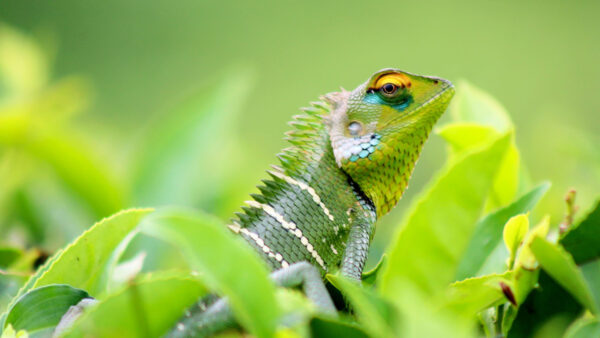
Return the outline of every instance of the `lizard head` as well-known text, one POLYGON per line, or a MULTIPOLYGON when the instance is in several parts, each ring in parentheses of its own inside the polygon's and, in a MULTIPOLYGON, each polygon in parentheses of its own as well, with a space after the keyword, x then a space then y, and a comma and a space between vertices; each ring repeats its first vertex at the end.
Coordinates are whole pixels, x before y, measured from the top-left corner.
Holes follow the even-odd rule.
POLYGON ((384 69, 374 74, 364 83, 352 91, 342 91, 325 95, 323 99, 331 105, 331 112, 326 119, 334 155, 338 166, 359 186, 362 191, 373 203, 379 217, 390 211, 402 196, 424 143, 434 124, 446 109, 454 93, 454 88, 449 81, 439 78, 415 75, 395 69, 384 69))

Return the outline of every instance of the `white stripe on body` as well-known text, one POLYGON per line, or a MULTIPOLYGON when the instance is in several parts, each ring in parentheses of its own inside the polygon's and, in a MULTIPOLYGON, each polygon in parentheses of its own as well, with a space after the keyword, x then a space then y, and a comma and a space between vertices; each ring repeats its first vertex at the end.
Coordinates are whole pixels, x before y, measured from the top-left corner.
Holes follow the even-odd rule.
POLYGON ((330 212, 314 189, 305 183, 285 175, 283 173, 276 171, 269 171, 270 173, 279 178, 284 180, 289 184, 298 186, 299 188, 308 192, 311 196, 314 202, 318 204, 331 221, 334 221, 334 217, 330 212))
POLYGON ((327 268, 325 265, 323 260, 318 253, 314 247, 309 241, 307 237, 305 237, 300 229, 298 229, 295 223, 290 221, 286 221, 282 215, 278 213, 270 205, 264 204, 259 203, 255 201, 245 201, 249 206, 261 209, 276 220, 280 224, 292 234, 299 238, 302 244, 322 268, 327 272, 327 268))

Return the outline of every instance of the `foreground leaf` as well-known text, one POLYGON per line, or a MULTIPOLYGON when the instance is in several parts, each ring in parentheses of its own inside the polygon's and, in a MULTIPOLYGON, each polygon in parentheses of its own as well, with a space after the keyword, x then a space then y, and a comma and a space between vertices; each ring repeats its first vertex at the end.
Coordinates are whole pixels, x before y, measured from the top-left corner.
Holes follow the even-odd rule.
POLYGON ((505 132, 513 128, 513 124, 506 110, 496 99, 486 92, 465 80, 462 80, 457 83, 457 92, 448 109, 454 120, 461 122, 470 122, 492 127, 499 132, 505 132))
POLYGON ((16 331, 14 329, 11 325, 7 325, 9 326, 3 330, 1 334, 0 338, 27 338, 29 337, 28 333, 24 330, 16 331))
POLYGON ((84 298, 89 297, 88 293, 83 290, 77 289, 67 285, 48 285, 30 291, 21 297, 11 308, 6 318, 4 326, 11 325, 16 330, 25 330, 32 334, 41 331, 51 332, 59 322, 62 316, 66 313, 70 306, 75 305, 84 298))
POLYGON ((335 275, 327 275, 327 279, 338 289, 342 291, 345 296, 352 304, 354 310, 357 315, 359 321, 365 329, 373 337, 387 337, 395 335, 393 330, 388 321, 390 318, 389 307, 377 296, 373 294, 368 290, 342 277, 335 275))
POLYGON ((96 297, 105 290, 110 272, 108 269, 118 257, 113 257, 113 252, 117 247, 138 224, 143 217, 151 212, 151 209, 131 209, 116 214, 97 223, 84 233, 55 257, 42 275, 34 281, 33 288, 51 284, 67 284, 88 291, 92 296, 96 297))
MULTIPOLYGON (((21 287, 27 280, 29 276, 24 274, 8 273, 0 270, 0 308, 2 312, 6 310, 10 302, 13 297, 17 295, 18 292, 21 287)), ((2 326, 3 320, 3 316, 0 316, 0 329, 2 326)))
POLYGON ((553 245, 542 238, 538 237, 532 240, 530 247, 532 251, 539 262, 543 269, 576 298, 581 304, 594 313, 598 311, 590 290, 581 272, 577 267, 571 256, 563 249, 556 245, 553 245))
POLYGON ((554 332, 558 337, 566 330, 569 323, 580 315, 582 307, 575 299, 549 276, 544 270, 540 271, 538 280, 539 287, 535 288, 528 294, 527 298, 519 307, 516 316, 509 326, 503 326, 503 334, 508 337, 513 338, 525 338, 532 337, 543 327, 545 323, 556 318, 562 318, 564 321, 562 327, 555 328, 554 332))
POLYGON ((177 320, 183 316, 186 309, 199 299, 206 291, 197 279, 193 277, 169 273, 155 273, 145 278, 131 282, 127 287, 120 291, 107 297, 91 308, 85 311, 81 318, 76 321, 71 329, 66 332, 66 337, 94 336, 99 337, 158 337, 163 335, 176 324, 177 320))
POLYGON ((399 284, 404 280, 411 281, 425 292, 431 294, 443 291, 449 283, 453 281, 460 258, 465 250, 472 234, 501 159, 509 144, 511 134, 507 134, 490 145, 470 153, 449 165, 425 191, 412 207, 401 228, 390 248, 388 262, 383 272, 380 290, 383 295, 394 298, 399 284))
POLYGON ((512 268, 516 255, 518 249, 525 236, 529 230, 529 223, 528 214, 519 214, 521 215, 514 216, 508 221, 504 228, 503 232, 503 236, 504 242, 510 255, 508 267, 512 268))
POLYGON ((275 288, 268 276, 268 269, 251 248, 239 238, 232 235, 227 230, 217 219, 198 213, 172 210, 154 214, 145 220, 141 229, 146 233, 169 242, 182 250, 185 258, 189 260, 191 267, 200 273, 199 277, 212 289, 229 298, 235 317, 248 331, 260 337, 273 335, 279 315, 279 309, 276 302, 274 292, 275 288))
POLYGON ((507 272, 503 274, 496 274, 473 278, 451 284, 448 289, 447 294, 444 300, 444 306, 452 309, 457 312, 461 313, 465 316, 469 316, 474 317, 478 312, 490 307, 499 305, 507 301, 506 295, 503 292, 502 284, 507 285, 513 277, 511 272, 507 272))
POLYGON ((579 338, 600 337, 600 320, 593 318, 585 318, 575 322, 566 332, 564 338, 579 338))
MULTIPOLYGON (((478 275, 497 247, 501 246, 503 227, 510 218, 515 215, 531 211, 548 190, 551 184, 547 183, 543 183, 530 191, 511 204, 495 212, 488 215, 477 223, 476 228, 467 248, 460 261, 455 278, 455 280, 462 280, 467 278, 474 277, 478 275)), ((503 269, 505 257, 501 257, 499 260, 503 269)))
POLYGON ((357 338, 366 338, 370 336, 357 325, 355 325, 335 319, 316 317, 311 320, 310 324, 311 336, 317 338, 334 337, 357 338))
POLYGON ((600 203, 599 201, 589 214, 577 225, 564 235, 560 242, 567 251, 571 253, 576 263, 580 264, 593 259, 600 258, 600 203))

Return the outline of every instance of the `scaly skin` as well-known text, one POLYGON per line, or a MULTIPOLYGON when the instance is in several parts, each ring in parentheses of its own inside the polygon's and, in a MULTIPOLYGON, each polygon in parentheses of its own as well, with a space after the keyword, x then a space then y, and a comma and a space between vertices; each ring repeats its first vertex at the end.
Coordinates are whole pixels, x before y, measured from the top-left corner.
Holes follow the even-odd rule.
MULTIPOLYGON (((295 262, 307 261, 318 267, 322 273, 337 271, 345 255, 353 255, 347 249, 350 230, 355 224, 372 224, 394 207, 405 189, 422 147, 433 125, 445 110, 454 92, 452 85, 443 79, 413 75, 399 70, 385 69, 373 74, 370 79, 352 91, 342 91, 325 95, 322 102, 314 103, 312 108, 304 109, 305 115, 296 116, 291 125, 295 128, 287 135, 292 146, 279 155, 281 166, 269 172, 271 180, 262 181, 266 185, 259 187, 261 194, 252 196, 255 201, 249 201, 230 229, 244 237, 264 258, 273 270, 284 268, 295 262), (396 85, 396 93, 386 96, 382 88, 386 84, 396 85), (349 126, 357 123, 359 127, 352 130, 349 126)), ((362 271, 362 265, 357 268, 362 271)))
MULTIPOLYGON (((293 145, 279 155, 281 165, 268 172, 272 179, 262 181, 265 185, 259 187, 261 194, 256 194, 228 228, 241 236, 260 253, 273 271, 270 277, 281 286, 290 287, 302 285, 306 294, 324 314, 336 315, 336 310, 318 274, 339 272, 344 276, 360 282, 376 220, 391 210, 401 197, 425 141, 434 124, 446 109, 454 92, 451 83, 442 79, 415 75, 394 69, 384 69, 351 92, 344 91, 328 94, 292 122, 293 130, 288 133, 288 141, 293 145)), ((220 299, 204 311, 195 305, 168 335, 177 337, 192 336, 206 336, 236 325, 227 299, 220 299)))

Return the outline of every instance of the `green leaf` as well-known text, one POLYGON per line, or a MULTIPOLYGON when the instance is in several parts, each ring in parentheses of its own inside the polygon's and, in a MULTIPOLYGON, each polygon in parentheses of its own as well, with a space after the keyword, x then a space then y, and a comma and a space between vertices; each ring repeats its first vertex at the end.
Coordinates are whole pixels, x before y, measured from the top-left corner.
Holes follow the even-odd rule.
POLYGON ((474 318, 475 314, 487 308, 499 305, 507 301, 506 295, 503 293, 502 284, 510 285, 513 273, 509 271, 502 274, 495 274, 472 278, 467 279, 462 281, 453 283, 448 287, 447 294, 443 302, 444 306, 450 308, 456 312, 458 312, 465 316, 469 316, 474 318))
POLYGON ((28 144, 28 151, 35 157, 44 161, 50 165, 64 185, 81 198, 91 207, 97 217, 104 217, 113 213, 124 207, 125 199, 123 188, 117 181, 107 165, 94 156, 90 146, 85 146, 86 141, 80 137, 76 137, 73 132, 63 130, 59 133, 48 134, 32 139, 28 144))
MULTIPOLYGON (((510 145, 502 160, 502 162, 494 180, 494 184, 486 205, 486 210, 491 210, 504 206, 509 203, 514 199, 518 189, 519 183, 520 159, 520 155, 513 137, 510 145)), ((474 149, 492 141, 502 134, 493 127, 471 123, 459 122, 446 125, 438 129, 438 133, 448 142, 451 152, 450 156, 453 157, 474 149)))
POLYGON ((112 268, 119 257, 113 253, 122 241, 130 237, 129 235, 138 225, 141 219, 152 211, 152 209, 130 209, 118 213, 97 223, 64 249, 52 262, 44 273, 39 276, 32 287, 36 288, 47 284, 66 284, 86 290, 94 297, 98 297, 106 288, 112 268))
POLYGON ((359 326, 335 319, 316 317, 311 320, 310 324, 311 336, 317 338, 335 337, 356 338, 366 338, 370 336, 359 327, 359 326))
MULTIPOLYGON (((0 74, 2 74, 0 88, 6 88, 6 92, 16 99, 36 92, 40 89, 47 83, 49 70, 46 58, 41 49, 34 41, 26 36, 6 25, 2 24, 0 27, 0 74)), ((4 98, 4 92, 0 99, 0 103, 4 98)))
POLYGON ((501 159, 509 144, 511 134, 507 134, 491 144, 466 154, 449 164, 417 200, 411 209, 389 250, 389 261, 383 272, 380 290, 383 295, 393 298, 402 280, 409 280, 428 294, 434 294, 443 291, 454 278, 458 264, 467 246, 481 212, 486 197, 490 189, 501 159))
POLYGON ((451 156, 459 154, 463 152, 475 149, 483 144, 492 142, 495 138, 499 137, 500 133, 492 127, 470 122, 456 122, 448 124, 436 129, 436 131, 448 144, 451 156))
POLYGON ((530 247, 533 253, 543 269, 576 298, 581 304, 594 313, 598 311, 590 290, 581 272, 576 265, 571 255, 558 245, 554 245, 542 238, 537 237, 532 240, 530 247))
MULTIPOLYGON (((565 330, 568 323, 574 319, 581 313, 582 307, 575 299, 542 270, 539 272, 538 287, 534 288, 528 295, 525 301, 520 304, 512 325, 508 325, 503 321, 502 333, 506 336, 513 338, 526 337, 533 337, 547 321, 553 320, 555 318, 564 318, 567 324, 563 327, 559 329, 555 329, 555 334, 559 335, 565 330)), ((510 311, 509 315, 514 317, 514 310, 510 311)), ((508 309, 513 309, 511 305, 508 309)))
POLYGON ((510 254, 508 268, 512 268, 516 255, 518 249, 525 236, 529 230, 529 223, 528 214, 520 214, 511 218, 506 224, 503 231, 503 236, 504 242, 510 254))
MULTIPOLYGON (((463 80, 457 83, 457 93, 450 105, 449 110, 455 124, 443 128, 442 136, 447 139, 456 152, 460 146, 464 150, 476 145, 480 145, 500 134, 515 129, 509 115, 499 102, 486 92, 463 80)), ((504 206, 513 200, 519 188, 520 156, 514 138, 508 150, 505 154, 499 171, 494 181, 494 185, 486 205, 486 212, 504 206)))
POLYGON ((363 272, 362 276, 361 281, 364 286, 374 286, 380 273, 387 262, 387 255, 383 254, 378 262, 375 267, 368 271, 364 272, 363 272))
POLYGON ((25 253, 21 250, 13 247, 1 247, 0 250, 0 269, 6 269, 11 265, 20 257, 25 253))
POLYGON ((234 236, 215 218, 199 213, 171 210, 154 214, 144 220, 141 230, 146 233, 169 242, 182 250, 185 258, 189 260, 190 266, 200 273, 200 278, 211 288, 228 297, 235 316, 239 323, 252 333, 260 337, 273 335, 280 312, 275 299, 274 286, 268 275, 268 270, 265 264, 251 247, 240 238, 234 236))
POLYGON ((19 330, 17 333, 11 325, 7 325, 9 326, 3 330, 1 335, 0 338, 27 338, 29 337, 28 333, 24 330, 19 330))
POLYGON ((18 301, 11 307, 5 320, 4 327, 10 324, 17 330, 26 330, 31 334, 36 332, 53 328, 57 325, 70 306, 76 305, 81 299, 90 297, 86 291, 74 288, 68 285, 57 285, 48 285, 30 291, 18 299, 18 301))
POLYGON ((338 289, 342 291, 344 295, 351 303, 359 321, 367 332, 373 337, 389 337, 394 335, 393 329, 388 322, 390 318, 389 309, 386 303, 374 294, 354 283, 340 276, 327 274, 327 279, 338 289))
POLYGON ((600 258, 600 203, 599 201, 589 214, 577 225, 564 235, 560 242, 568 252, 570 252, 577 264, 580 264, 593 259, 600 258))
MULTIPOLYGON (((27 281, 28 275, 20 273, 8 273, 0 270, 0 309, 4 312, 13 297, 17 295, 20 287, 27 281)), ((0 328, 3 321, 0 315, 0 328)))
MULTIPOLYGON (((514 215, 531 211, 541 198, 548 190, 551 184, 547 183, 543 183, 530 191, 511 204, 493 213, 489 214, 478 222, 474 233, 461 259, 457 269, 455 280, 462 280, 468 278, 477 276, 481 271, 486 261, 490 259, 493 251, 501 245, 504 224, 514 215)), ((499 259, 504 268, 504 258, 499 259)))
POLYGON ((214 208, 214 199, 224 192, 240 173, 236 164, 240 155, 236 150, 242 147, 238 144, 235 123, 238 119, 251 86, 252 74, 248 70, 236 69, 220 77, 221 81, 211 81, 212 86, 203 89, 158 120, 148 131, 147 138, 138 153, 141 157, 137 159, 137 170, 134 176, 134 199, 144 205, 155 205, 210 206, 214 208))
POLYGON ((10 305, 14 304, 16 299, 31 289, 37 280, 43 275, 62 252, 60 249, 52 256, 41 266, 37 270, 32 276, 28 278, 26 282, 19 290, 17 294, 11 301, 10 305))
POLYGON ((600 309, 600 259, 595 260, 579 266, 582 273, 587 285, 588 285, 596 306, 596 309, 600 309))
POLYGON ((120 291, 110 295, 92 307, 86 310, 83 314, 66 333, 66 337, 96 336, 101 337, 157 337, 162 336, 176 324, 177 320, 183 316, 186 309, 196 302, 206 291, 200 282, 189 275, 174 274, 170 272, 156 272, 151 275, 132 282, 125 288, 120 291))
POLYGON ((596 318, 582 318, 569 327, 569 328, 563 337, 567 338, 579 338, 600 337, 600 321, 596 318))
POLYGON ((451 103, 448 109, 454 121, 461 122, 471 122, 492 127, 499 132, 505 132, 513 128, 513 124, 508 114, 505 109, 496 99, 486 92, 464 80, 459 80, 456 86, 456 94, 451 103))
POLYGON ((517 255, 515 265, 515 269, 523 268, 527 270, 532 271, 538 268, 538 262, 534 254, 531 249, 531 242, 537 237, 546 238, 549 232, 550 222, 549 216, 545 216, 539 224, 535 226, 532 230, 528 232, 523 241, 523 244, 517 255))

